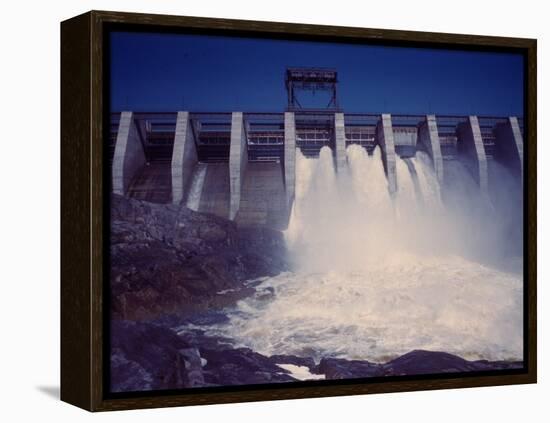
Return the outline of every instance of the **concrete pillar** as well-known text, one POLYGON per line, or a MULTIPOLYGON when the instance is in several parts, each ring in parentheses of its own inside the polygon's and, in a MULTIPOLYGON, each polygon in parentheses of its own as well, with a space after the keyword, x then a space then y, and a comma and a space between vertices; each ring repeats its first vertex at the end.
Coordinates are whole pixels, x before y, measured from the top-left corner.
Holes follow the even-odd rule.
POLYGON ((479 124, 477 116, 469 116, 468 121, 459 125, 458 128, 459 153, 466 158, 466 163, 470 168, 474 177, 478 183, 481 191, 484 195, 488 195, 488 172, 487 161, 479 124))
POLYGON ((296 137, 295 116, 293 112, 284 112, 284 175, 285 189, 289 211, 294 200, 295 190, 296 166, 295 162, 296 160, 296 137))
POLYGON ((195 167, 198 160, 194 136, 189 117, 189 112, 179 111, 177 115, 173 152, 171 164, 172 194, 172 203, 179 204, 186 198, 186 194, 190 185, 195 167))
POLYGON ((509 117, 506 123, 498 124, 495 129, 496 140, 495 151, 495 158, 500 162, 514 171, 521 179, 523 182, 523 138, 517 117, 509 117))
POLYGON ((229 165, 230 185, 230 212, 229 217, 232 221, 236 217, 240 204, 242 186, 244 179, 244 175, 248 161, 247 141, 242 112, 232 112, 229 165))
POLYGON ((390 194, 394 194, 397 190, 396 165, 396 159, 394 141, 394 137, 391 116, 390 114, 382 114, 380 120, 377 125, 376 136, 376 141, 382 151, 383 162, 387 177, 389 190, 390 194))
POLYGON ((143 145, 139 137, 139 134, 133 118, 133 113, 127 111, 121 113, 115 148, 112 167, 112 188, 114 193, 121 195, 125 195, 133 179, 146 162, 146 158, 143 145))
POLYGON ((343 171, 347 164, 346 151, 345 128, 345 121, 343 113, 335 113, 335 122, 334 120, 335 128, 335 163, 336 171, 339 172, 343 171))
POLYGON ((427 115, 425 121, 420 126, 418 130, 418 139, 423 148, 428 152, 432 160, 436 177, 441 186, 443 183, 444 172, 443 167, 443 162, 438 131, 437 123, 435 115, 427 115))

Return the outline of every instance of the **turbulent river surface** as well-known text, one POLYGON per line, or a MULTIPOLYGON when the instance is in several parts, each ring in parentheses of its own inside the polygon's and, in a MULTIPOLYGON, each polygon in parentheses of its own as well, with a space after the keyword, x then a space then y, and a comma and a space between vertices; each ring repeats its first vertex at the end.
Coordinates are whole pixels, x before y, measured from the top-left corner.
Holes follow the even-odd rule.
POLYGON ((318 159, 306 159, 298 150, 296 166, 296 197, 288 230, 285 234, 294 271, 256 282, 256 294, 239 302, 236 307, 227 311, 227 323, 206 327, 207 332, 232 338, 236 346, 245 346, 266 355, 291 354, 319 359, 326 356, 382 362, 415 349, 450 352, 467 359, 522 360, 523 303, 521 194, 517 184, 504 170, 492 164, 491 175, 499 183, 489 199, 481 195, 468 169, 458 161, 445 161, 446 180, 440 187, 429 158, 424 152, 396 161, 398 192, 391 198, 380 152, 377 147, 370 157, 362 147, 353 144, 347 148, 348 167, 343 172, 335 172, 331 150, 324 146, 318 159))

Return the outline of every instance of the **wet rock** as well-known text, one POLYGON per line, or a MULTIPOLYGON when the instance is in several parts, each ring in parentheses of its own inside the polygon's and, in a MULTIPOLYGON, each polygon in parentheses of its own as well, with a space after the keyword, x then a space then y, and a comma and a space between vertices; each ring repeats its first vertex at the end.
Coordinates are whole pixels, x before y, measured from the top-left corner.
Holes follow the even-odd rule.
POLYGON ((199 387, 205 385, 205 381, 203 376, 202 367, 202 362, 200 354, 198 349, 193 347, 194 348, 190 348, 180 349, 179 352, 180 356, 183 361, 185 369, 184 373, 185 377, 184 383, 186 387, 199 387))
POLYGON ((192 329, 186 326, 179 328, 178 333, 188 344, 199 348, 200 356, 207 362, 203 367, 205 382, 216 385, 237 384, 256 384, 276 382, 287 382, 297 380, 289 375, 289 371, 277 366, 281 364, 292 364, 308 367, 312 372, 316 367, 314 360, 309 357, 299 357, 292 355, 278 355, 267 357, 248 348, 235 348, 231 339, 213 335, 207 335, 202 329, 192 329))
POLYGON ((199 237, 203 240, 207 242, 222 242, 227 239, 228 235, 224 229, 218 225, 206 225, 199 227, 199 237))
POLYGON ((115 392, 172 389, 201 386, 205 385, 199 352, 196 348, 190 348, 186 342, 174 332, 167 328, 151 324, 115 320, 111 324, 111 390, 115 392))
POLYGON ((266 287, 258 291, 256 291, 254 295, 257 300, 262 301, 268 301, 272 300, 275 296, 275 289, 272 287, 266 287))
POLYGON ((242 262, 248 273, 248 279, 252 279, 264 276, 271 276, 288 269, 288 260, 286 246, 282 232, 270 228, 258 226, 259 227, 240 227, 238 233, 238 241, 239 249, 247 253, 242 255, 242 262), (275 274, 273 269, 276 269, 275 274))
POLYGON ((172 327, 182 327, 189 325, 208 327, 229 322, 229 318, 224 310, 205 310, 203 311, 197 312, 189 316, 180 317, 176 316, 167 316, 159 320, 160 324, 172 327))
POLYGON ((494 370, 522 368, 522 362, 492 361, 469 361, 450 353, 419 350, 414 350, 384 364, 373 363, 361 360, 351 360, 331 358, 323 358, 315 372, 325 374, 326 379, 342 379, 387 376, 394 376, 449 373, 494 370))
MULTIPOLYGON (((247 348, 235 348, 230 339, 206 334, 203 330, 186 328, 171 330, 165 327, 148 323, 112 321, 111 387, 114 392, 141 391, 155 389, 175 389, 191 387, 241 385, 292 382, 296 381, 287 370, 281 368, 278 364, 290 364, 307 367, 311 373, 324 375, 327 380, 427 374, 435 374, 521 368, 521 362, 491 361, 469 361, 449 353, 417 350, 408 353, 384 364, 373 363, 365 360, 350 360, 326 357, 316 366, 312 358, 289 355, 266 356, 247 348)), ((205 319, 218 317, 203 315, 205 319)))
POLYGON ((124 351, 118 348, 112 348, 110 367, 111 365, 111 388, 113 392, 127 392, 147 390, 151 390, 153 380, 152 375, 136 362, 128 359, 124 351))
POLYGON ((258 384, 278 382, 291 382, 296 380, 288 374, 289 372, 277 366, 275 362, 269 358, 246 348, 215 350, 201 349, 201 356, 207 360, 207 364, 203 369, 205 380, 208 383, 219 385, 229 385, 258 384))
POLYGON ((184 329, 179 329, 178 332, 179 336, 188 344, 195 347, 200 348, 200 350, 223 350, 233 348, 232 340, 228 338, 217 336, 212 336, 206 335, 204 331, 199 329, 190 329, 186 328, 184 329))
POLYGON ((454 372, 464 372, 480 370, 480 367, 474 362, 468 361, 458 356, 443 352, 437 352, 421 350, 414 350, 395 359, 385 364, 384 368, 387 375, 404 375, 427 374, 445 373, 454 372))
POLYGON ((523 369, 523 361, 497 361, 479 360, 472 362, 477 366, 479 370, 496 370, 517 369, 523 369))
POLYGON ((317 373, 321 374, 325 374, 326 379, 337 379, 360 378, 383 376, 384 372, 381 366, 378 364, 360 360, 349 360, 333 358, 323 358, 318 366, 317 373))

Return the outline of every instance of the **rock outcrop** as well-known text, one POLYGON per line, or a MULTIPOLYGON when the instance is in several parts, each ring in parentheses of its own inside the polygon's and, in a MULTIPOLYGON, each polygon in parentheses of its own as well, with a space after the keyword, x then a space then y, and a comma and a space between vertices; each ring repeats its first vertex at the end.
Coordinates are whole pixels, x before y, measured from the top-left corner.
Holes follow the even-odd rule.
POLYGON ((252 289, 244 285, 245 281, 262 276, 274 275, 286 269, 286 250, 281 232, 264 228, 238 228, 235 223, 212 215, 197 213, 183 206, 154 204, 113 195, 111 199, 111 310, 113 319, 140 320, 152 320, 168 315, 182 315, 212 308, 220 308, 252 293, 252 289))
POLYGON ((467 372, 522 368, 522 362, 488 361, 469 361, 449 353, 418 350, 412 351, 386 363, 374 363, 363 360, 350 360, 326 357, 317 366, 312 358, 289 355, 266 356, 247 348, 235 348, 229 339, 207 335, 200 329, 182 329, 178 332, 161 325, 140 322, 114 321, 111 327, 111 387, 113 392, 141 391, 213 386, 225 386, 293 382, 297 381, 288 370, 283 369, 279 364, 290 364, 307 367, 312 374, 324 375, 327 380, 467 372))
POLYGON ((224 342, 214 338, 208 338, 199 334, 187 336, 179 336, 175 331, 159 325, 149 323, 114 320, 111 325, 111 356, 110 379, 112 392, 123 392, 178 389, 198 387, 228 385, 259 384, 296 381, 287 371, 276 365, 276 361, 246 348, 233 348, 224 342))
POLYGON ((469 361, 455 355, 444 352, 418 350, 414 350, 386 363, 373 363, 361 360, 350 360, 330 358, 323 358, 315 372, 325 374, 327 379, 367 378, 381 376, 421 375, 480 371, 514 369, 522 368, 523 363, 519 361, 469 361))
POLYGON ((152 324, 116 320, 111 323, 111 364, 110 371, 111 391, 116 392, 125 392, 149 390, 158 390, 202 386, 206 385, 202 373, 202 364, 198 349, 189 345, 172 330, 152 324))
POLYGON ((384 374, 383 368, 379 364, 358 360, 351 360, 332 358, 323 358, 319 364, 316 372, 325 375, 327 379, 345 379, 361 377, 370 377, 383 376, 384 374))

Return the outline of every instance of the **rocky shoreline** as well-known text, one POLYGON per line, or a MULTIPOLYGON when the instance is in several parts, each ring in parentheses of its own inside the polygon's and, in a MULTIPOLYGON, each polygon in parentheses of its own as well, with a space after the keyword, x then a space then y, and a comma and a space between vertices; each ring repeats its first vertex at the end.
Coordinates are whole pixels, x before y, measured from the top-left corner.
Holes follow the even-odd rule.
POLYGON ((167 327, 149 323, 124 321, 113 321, 112 328, 111 385, 113 392, 172 389, 217 386, 259 384, 292 382, 312 379, 344 379, 431 374, 511 369, 522 368, 522 362, 493 361, 469 361, 448 353, 418 350, 412 351, 386 363, 375 363, 364 360, 350 360, 326 357, 316 364, 312 358, 289 355, 264 356, 248 348, 234 348, 229 339, 206 336, 201 330, 189 330, 177 333, 167 327), (299 377, 283 366, 288 364, 304 369, 310 377, 299 377))
POLYGON ((288 270, 285 244, 281 233, 267 228, 238 228, 234 222, 213 216, 194 212, 182 206, 154 204, 113 195, 111 204, 111 391, 118 392, 157 390, 230 385, 281 383, 312 379, 342 379, 495 370, 521 368, 523 362, 508 362, 468 361, 449 353, 415 350, 384 363, 325 357, 316 364, 313 358, 287 355, 266 356, 247 348, 234 348, 231 339, 207 335, 201 330, 181 324, 187 322, 220 323, 225 317, 222 310, 255 293, 254 284, 245 282, 288 270))

